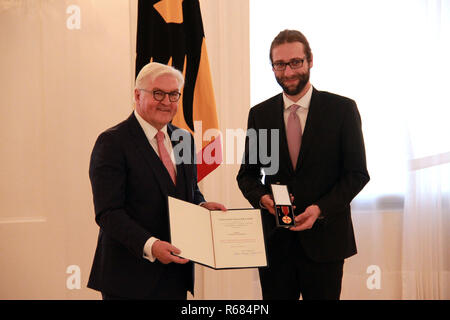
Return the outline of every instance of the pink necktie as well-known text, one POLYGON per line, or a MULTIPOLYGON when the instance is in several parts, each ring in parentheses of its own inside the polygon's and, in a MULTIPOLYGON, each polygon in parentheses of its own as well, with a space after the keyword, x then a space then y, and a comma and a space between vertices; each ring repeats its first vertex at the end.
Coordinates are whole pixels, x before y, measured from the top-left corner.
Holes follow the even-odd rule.
POLYGON ((174 184, 176 184, 176 175, 174 165, 167 150, 164 145, 164 134, 162 131, 158 131, 156 135, 157 142, 159 154, 160 158, 167 170, 171 177, 174 184))
POLYGON ((302 137, 302 132, 300 120, 296 112, 300 106, 294 104, 290 106, 290 113, 288 117, 287 126, 287 139, 289 152, 291 160, 294 170, 296 169, 297 161, 300 149, 302 137))

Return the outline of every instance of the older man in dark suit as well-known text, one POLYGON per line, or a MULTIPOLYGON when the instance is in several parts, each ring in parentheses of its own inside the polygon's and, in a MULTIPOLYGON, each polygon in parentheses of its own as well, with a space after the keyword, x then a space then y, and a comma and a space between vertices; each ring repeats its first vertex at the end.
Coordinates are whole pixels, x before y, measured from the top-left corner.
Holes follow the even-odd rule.
POLYGON ((270 50, 270 57, 276 79, 284 91, 250 109, 248 120, 248 129, 259 131, 265 129, 279 134, 257 135, 258 140, 247 139, 243 162, 237 177, 238 184, 243 194, 255 208, 263 208, 263 216, 268 252, 268 267, 259 269, 263 299, 313 299, 340 299, 344 259, 357 253, 349 204, 369 180, 366 164, 365 151, 360 116, 354 100, 330 93, 316 90, 309 81, 310 69, 313 65, 313 58, 309 44, 303 34, 295 30, 286 30, 279 33, 272 43, 270 50), (269 185, 276 183, 287 185, 294 199, 296 226, 287 229, 275 227, 274 204, 269 185), (272 169, 262 181, 262 169, 269 166, 265 162, 257 161, 254 152, 259 154, 261 145, 272 146, 271 137, 275 137, 278 149, 270 149, 272 159, 278 159, 278 171, 272 169))
POLYGON ((103 299, 186 299, 187 290, 193 292, 194 283, 193 266, 191 261, 175 256, 181 252, 170 244, 167 195, 207 207, 211 210, 226 210, 223 205, 212 202, 206 202, 197 185, 197 175, 195 159, 194 142, 191 135, 186 132, 188 138, 182 142, 190 148, 182 148, 182 152, 172 152, 179 141, 171 141, 172 134, 179 129, 169 123, 177 112, 178 103, 184 81, 182 74, 172 67, 153 62, 143 67, 137 77, 134 93, 136 108, 129 118, 104 132, 98 137, 92 153, 89 174, 92 186, 95 210, 95 219, 100 228, 97 247, 89 280, 88 287, 102 292, 103 299), (189 161, 181 161, 177 157, 184 153, 181 158, 189 161))

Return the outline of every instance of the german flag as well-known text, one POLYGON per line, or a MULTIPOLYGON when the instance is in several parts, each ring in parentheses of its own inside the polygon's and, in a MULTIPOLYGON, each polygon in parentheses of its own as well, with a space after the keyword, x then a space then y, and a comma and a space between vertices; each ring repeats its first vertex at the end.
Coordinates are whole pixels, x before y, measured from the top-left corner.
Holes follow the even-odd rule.
MULTIPOLYGON (((183 72, 186 80, 177 114, 173 120, 173 124, 191 132, 197 140, 201 139, 202 143, 197 154, 198 182, 219 166, 222 161, 221 142, 218 125, 216 106, 210 71, 200 7, 198 0, 139 0, 138 5, 137 39, 136 46, 136 77, 143 66, 152 61, 168 64, 183 72), (209 140, 203 141, 202 132, 208 132, 214 136, 209 140)), ((199 147, 199 141, 195 142, 199 147)))

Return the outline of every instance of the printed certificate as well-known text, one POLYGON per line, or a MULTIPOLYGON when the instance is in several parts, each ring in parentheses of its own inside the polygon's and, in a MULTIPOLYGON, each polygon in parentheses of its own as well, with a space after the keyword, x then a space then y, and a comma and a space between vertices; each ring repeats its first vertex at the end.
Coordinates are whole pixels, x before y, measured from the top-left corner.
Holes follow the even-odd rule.
POLYGON ((179 256, 209 267, 216 269, 239 268, 250 268, 267 266, 266 251, 260 209, 230 209, 226 212, 220 211, 212 211, 200 206, 168 196, 171 243, 182 251, 179 256))

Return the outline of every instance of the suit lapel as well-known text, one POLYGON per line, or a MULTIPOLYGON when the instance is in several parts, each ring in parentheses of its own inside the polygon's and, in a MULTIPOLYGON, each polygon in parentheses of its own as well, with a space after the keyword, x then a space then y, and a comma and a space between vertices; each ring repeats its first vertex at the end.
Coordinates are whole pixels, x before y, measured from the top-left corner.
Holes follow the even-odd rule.
MULTIPOLYGON (((181 148, 178 154, 178 152, 174 152, 175 160, 176 160, 177 176, 177 186, 180 187, 184 187, 179 184, 182 179, 180 179, 182 174, 187 184, 189 182, 187 181, 192 181, 192 176, 189 175, 190 170, 188 170, 187 165, 187 164, 182 161, 185 149, 181 148)), ((172 140, 172 134, 176 127, 175 127, 169 123, 167 127, 168 134, 171 139, 172 146, 174 150, 177 145, 183 141, 183 136, 179 136, 179 140, 172 140)), ((189 198, 186 200, 191 201, 192 201, 191 192, 187 192, 189 198)), ((191 142, 191 149, 193 145, 191 142)), ((194 152, 193 148, 191 152, 194 152)), ((190 157, 191 160, 194 157, 190 157)))
POLYGON ((150 169, 154 173, 157 178, 156 180, 160 186, 161 190, 163 194, 168 194, 169 186, 172 183, 169 175, 163 164, 156 153, 153 148, 150 144, 144 132, 136 118, 134 113, 127 119, 131 136, 134 138, 130 140, 135 144, 138 150, 144 158, 150 169))
POLYGON ((277 106, 274 109, 276 110, 276 114, 274 115, 274 119, 278 119, 275 125, 275 129, 279 129, 279 136, 280 134, 279 142, 280 140, 279 151, 280 163, 284 163, 287 162, 290 173, 293 173, 294 169, 291 162, 289 152, 287 141, 286 130, 284 118, 284 103, 281 93, 276 101, 277 106), (285 161, 282 159, 288 159, 285 161))
POLYGON ((320 102, 320 92, 313 88, 313 91, 309 108, 306 122, 305 127, 302 138, 302 142, 298 160, 297 163, 297 169, 301 168, 305 158, 310 150, 312 145, 314 145, 314 139, 317 134, 314 134, 320 131, 321 119, 323 117, 323 113, 322 106, 320 102))

